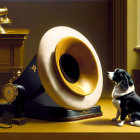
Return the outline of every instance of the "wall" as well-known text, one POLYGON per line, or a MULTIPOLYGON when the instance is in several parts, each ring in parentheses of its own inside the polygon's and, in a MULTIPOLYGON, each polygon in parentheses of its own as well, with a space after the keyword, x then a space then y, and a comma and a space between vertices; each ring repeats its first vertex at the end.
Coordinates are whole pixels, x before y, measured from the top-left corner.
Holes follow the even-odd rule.
POLYGON ((138 41, 138 35, 140 32, 137 32, 138 28, 139 28, 138 25, 139 19, 138 21, 137 14, 139 10, 137 7, 139 5, 137 5, 139 0, 127 0, 127 71, 131 74, 132 74, 132 70, 135 69, 140 69, 139 61, 140 55, 140 54, 135 51, 134 50, 134 49, 138 44, 139 46, 138 41))
POLYGON ((138 0, 137 1, 137 46, 140 47, 140 1, 138 0))
POLYGON ((8 16, 13 22, 10 28, 26 28, 30 29, 30 33, 26 41, 25 46, 25 56, 24 67, 26 67, 36 53, 39 45, 40 40, 43 34, 49 29, 53 27, 62 25, 69 26, 79 31, 88 38, 95 48, 99 56, 103 68, 104 78, 104 88, 102 97, 106 98, 110 97, 111 90, 112 86, 111 82, 107 79, 105 73, 112 70, 113 61, 112 52, 112 8, 112 1, 110 0, 68 0, 64 1, 58 0, 18 0, 20 1, 12 0, 8 0, 5 3, 4 0, 1 0, 0 5, 1 7, 6 6, 9 10, 8 16))

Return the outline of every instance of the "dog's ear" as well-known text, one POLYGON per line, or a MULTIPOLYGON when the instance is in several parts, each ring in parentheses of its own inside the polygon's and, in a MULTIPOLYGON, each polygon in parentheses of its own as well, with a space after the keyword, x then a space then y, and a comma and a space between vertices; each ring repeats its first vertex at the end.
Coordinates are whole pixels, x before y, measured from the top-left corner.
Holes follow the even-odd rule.
POLYGON ((131 86, 135 84, 134 83, 132 79, 130 77, 129 82, 130 87, 131 86))
POLYGON ((120 84, 121 89, 125 91, 129 88, 129 83, 127 75, 124 75, 124 76, 120 84))
POLYGON ((132 79, 129 74, 130 73, 126 73, 128 79, 129 85, 130 86, 134 85, 134 83, 132 79))

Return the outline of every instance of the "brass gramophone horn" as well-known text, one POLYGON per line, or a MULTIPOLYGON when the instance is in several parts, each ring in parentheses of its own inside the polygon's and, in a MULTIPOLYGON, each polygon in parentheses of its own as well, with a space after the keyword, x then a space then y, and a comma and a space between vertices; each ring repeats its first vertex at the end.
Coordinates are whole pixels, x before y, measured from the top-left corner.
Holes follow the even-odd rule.
POLYGON ((46 91, 52 98, 55 102, 66 108, 76 110, 83 110, 91 107, 96 104, 101 94, 102 90, 103 81, 101 65, 97 54, 94 48, 91 44, 82 34, 77 31, 73 29, 68 27, 61 26, 53 28, 46 32, 44 36, 42 37, 38 51, 37 58, 37 64, 40 78, 43 85, 46 91))

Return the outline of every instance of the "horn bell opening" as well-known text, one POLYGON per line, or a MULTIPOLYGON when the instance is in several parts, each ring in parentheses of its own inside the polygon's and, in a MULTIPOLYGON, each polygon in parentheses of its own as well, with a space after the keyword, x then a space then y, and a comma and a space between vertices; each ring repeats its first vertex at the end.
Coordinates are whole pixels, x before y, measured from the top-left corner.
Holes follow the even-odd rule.
POLYGON ((66 37, 62 39, 58 42, 58 43, 55 50, 55 62, 57 73, 59 78, 63 83, 66 87, 74 93, 81 96, 86 96, 92 93, 95 89, 97 85, 99 76, 98 74, 98 70, 95 58, 92 52, 88 46, 82 41, 81 40, 74 37, 66 37))

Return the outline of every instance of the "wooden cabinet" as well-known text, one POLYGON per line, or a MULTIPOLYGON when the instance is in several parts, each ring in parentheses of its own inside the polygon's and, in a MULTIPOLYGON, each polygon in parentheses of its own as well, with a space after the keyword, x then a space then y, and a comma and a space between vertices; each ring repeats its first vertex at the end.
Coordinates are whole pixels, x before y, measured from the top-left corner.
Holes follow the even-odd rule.
POLYGON ((27 29, 6 29, 7 33, 5 34, 0 34, 0 73, 13 73, 13 71, 17 70, 21 70, 23 67, 24 48, 24 40, 27 39, 27 35, 29 32, 29 30, 27 29))
POLYGON ((7 83, 12 76, 21 72, 23 68, 24 54, 24 42, 26 38, 27 40, 27 36, 29 32, 29 30, 27 29, 6 29, 6 33, 4 34, 0 34, 0 97, 1 95, 1 89, 5 83, 7 83))

